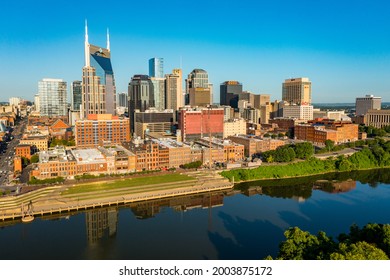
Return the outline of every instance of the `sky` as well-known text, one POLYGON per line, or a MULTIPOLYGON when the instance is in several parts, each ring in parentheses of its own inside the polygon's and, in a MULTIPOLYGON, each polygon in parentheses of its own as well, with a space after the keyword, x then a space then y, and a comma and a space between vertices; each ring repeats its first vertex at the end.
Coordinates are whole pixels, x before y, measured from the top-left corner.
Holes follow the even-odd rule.
POLYGON ((127 91, 127 86, 133 74, 148 74, 148 60, 153 57, 164 57, 164 73, 171 73, 172 69, 182 67, 184 79, 195 67, 208 71, 210 82, 214 84, 214 102, 219 102, 219 85, 226 80, 237 80, 243 84, 243 89, 256 93, 271 94, 271 100, 281 99, 282 83, 287 78, 308 77, 312 83, 312 98, 314 103, 355 102, 356 97, 371 94, 382 97, 383 101, 390 102, 390 1, 299 0, 293 1, 275 0, 271 1, 255 0, 225 1, 209 0, 185 1, 178 0, 162 1, 155 0, 143 1, 105 1, 42 0, 38 1, 7 1, 0 6, 0 101, 8 101, 9 97, 20 97, 33 101, 33 97, 38 91, 38 81, 44 78, 60 78, 68 82, 68 92, 72 81, 81 79, 84 56, 84 23, 88 19, 89 43, 105 47, 106 41, 106 29, 110 29, 111 57, 118 93, 127 91))

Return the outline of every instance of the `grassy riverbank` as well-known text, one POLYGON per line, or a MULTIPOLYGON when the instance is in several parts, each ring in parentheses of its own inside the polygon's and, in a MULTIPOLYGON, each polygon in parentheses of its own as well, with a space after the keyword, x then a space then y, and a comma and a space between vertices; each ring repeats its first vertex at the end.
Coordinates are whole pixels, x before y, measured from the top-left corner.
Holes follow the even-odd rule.
POLYGON ((168 174, 164 175, 132 178, 98 182, 92 183, 78 184, 73 187, 68 188, 68 189, 62 193, 66 195, 71 194, 79 194, 91 192, 102 191, 107 191, 115 189, 126 188, 145 187, 143 186, 151 185, 182 182, 188 181, 195 180, 195 178, 185 175, 179 174, 168 174))
POLYGON ((267 179, 274 179, 313 175, 334 172, 342 172, 356 170, 375 169, 377 168, 390 167, 390 141, 386 142, 378 143, 376 145, 369 148, 367 147, 349 157, 340 156, 336 158, 329 158, 325 160, 316 159, 312 157, 304 161, 292 163, 285 165, 261 166, 255 169, 240 169, 221 172, 221 175, 232 181, 234 177, 234 182, 267 179))

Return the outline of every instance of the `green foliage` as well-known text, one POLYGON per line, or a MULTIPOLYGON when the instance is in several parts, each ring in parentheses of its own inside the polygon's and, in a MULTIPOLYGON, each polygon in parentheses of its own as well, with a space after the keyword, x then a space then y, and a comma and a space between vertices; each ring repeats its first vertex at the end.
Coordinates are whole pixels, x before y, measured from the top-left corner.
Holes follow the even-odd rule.
POLYGON ((273 154, 274 160, 277 162, 290 162, 294 160, 295 160, 296 156, 295 152, 293 148, 286 145, 285 146, 281 146, 276 149, 273 154))
POLYGON ((193 162, 181 165, 180 167, 184 169, 191 169, 200 168, 198 167, 202 166, 202 161, 197 161, 193 162))
POLYGON ((64 182, 66 180, 62 177, 57 177, 53 178, 45 179, 40 180, 35 177, 32 177, 30 181, 28 181, 28 184, 31 185, 41 185, 52 184, 56 184, 64 182))
POLYGON ((371 169, 390 166, 390 160, 389 141, 385 142, 376 140, 372 140, 369 144, 371 148, 366 147, 350 156, 349 157, 341 156, 335 159, 331 157, 325 160, 321 160, 309 156, 310 152, 304 152, 309 150, 309 145, 296 146, 284 146, 280 147, 274 151, 268 151, 262 154, 263 157, 266 162, 283 162, 290 161, 295 155, 310 157, 303 162, 296 162, 284 165, 261 166, 255 169, 222 171, 221 175, 232 180, 233 176, 236 182, 244 180, 267 179, 303 176, 339 171, 341 172, 365 169, 371 169))
POLYGON ((59 139, 54 138, 51 140, 50 147, 56 147, 57 145, 60 146, 75 146, 75 140, 73 139, 71 140, 59 139))
POLYGON ((38 163, 39 161, 39 155, 37 154, 35 154, 31 156, 30 161, 32 163, 38 163))
POLYGON ((295 144, 294 149, 295 153, 297 158, 302 159, 307 159, 313 155, 314 153, 314 147, 311 143, 307 142, 302 142, 304 143, 299 143, 295 144))
POLYGON ((279 251, 277 259, 286 260, 312 260, 316 259, 323 260, 388 260, 390 251, 390 225, 374 224, 369 224, 360 229, 355 225, 351 227, 349 234, 341 234, 338 238, 338 243, 334 241, 323 232, 319 232, 317 236, 313 235, 306 231, 303 231, 297 227, 291 228, 285 231, 286 240, 280 243, 279 247, 279 251))
POLYGON ((325 144, 324 142, 326 150, 331 151, 332 151, 335 145, 334 141, 330 140, 325 140, 325 144))

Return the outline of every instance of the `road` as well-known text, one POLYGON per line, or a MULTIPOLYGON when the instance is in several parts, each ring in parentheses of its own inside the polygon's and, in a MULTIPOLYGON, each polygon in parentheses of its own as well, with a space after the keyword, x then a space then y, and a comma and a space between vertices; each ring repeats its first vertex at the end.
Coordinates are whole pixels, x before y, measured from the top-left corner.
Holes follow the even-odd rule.
POLYGON ((25 119, 20 120, 17 125, 13 127, 11 134, 10 140, 6 142, 5 146, 2 147, 0 155, 0 189, 5 190, 12 190, 16 189, 13 187, 7 186, 9 182, 9 175, 13 173, 13 163, 15 152, 15 148, 19 143, 27 124, 27 118, 23 118, 25 119))

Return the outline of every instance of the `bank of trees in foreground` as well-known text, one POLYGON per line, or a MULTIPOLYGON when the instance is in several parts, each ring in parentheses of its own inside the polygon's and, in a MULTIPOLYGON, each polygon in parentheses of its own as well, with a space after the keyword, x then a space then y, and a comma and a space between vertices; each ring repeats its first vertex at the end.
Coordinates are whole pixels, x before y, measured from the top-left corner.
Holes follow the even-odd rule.
MULTIPOLYGON (((331 157, 325 160, 321 160, 313 157, 310 157, 303 161, 281 165, 263 166, 253 169, 240 169, 227 171, 223 171, 221 175, 232 180, 234 176, 234 181, 243 181, 261 179, 268 179, 290 177, 302 176, 318 174, 330 172, 342 172, 355 170, 390 167, 390 141, 385 142, 384 140, 378 139, 367 146, 366 146, 354 154, 348 157, 345 156, 331 157)), ((288 149, 292 149, 290 146, 288 149)))
MULTIPOLYGON (((285 231, 286 240, 280 243, 279 247, 279 251, 276 259, 283 260, 388 260, 390 256, 390 224, 368 224, 361 229, 356 225, 351 226, 349 234, 340 234, 335 241, 324 232, 320 232, 316 235, 311 234, 296 227, 291 228, 285 231)), ((270 256, 266 259, 273 259, 270 256)))

